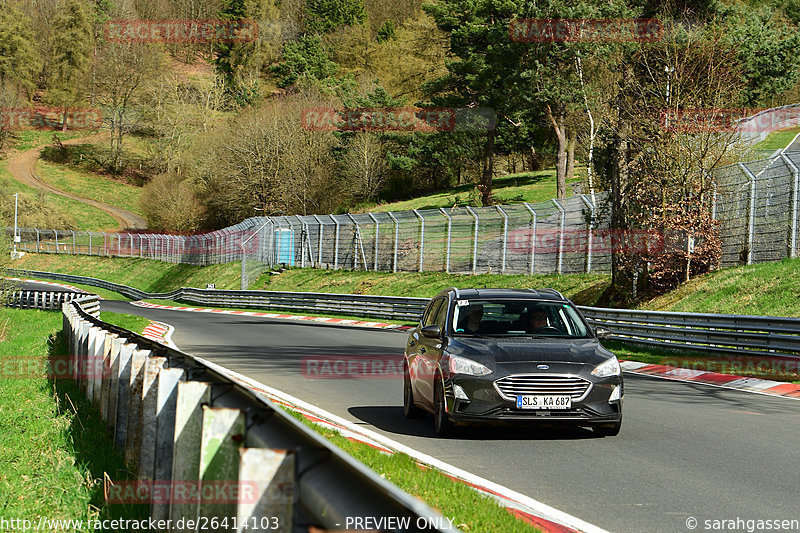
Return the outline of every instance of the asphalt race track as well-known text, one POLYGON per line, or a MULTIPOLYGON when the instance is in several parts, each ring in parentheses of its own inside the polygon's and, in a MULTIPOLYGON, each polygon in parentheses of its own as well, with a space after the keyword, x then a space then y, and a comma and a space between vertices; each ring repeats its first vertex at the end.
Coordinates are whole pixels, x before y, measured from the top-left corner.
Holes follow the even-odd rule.
POLYGON ((104 310, 140 315, 175 325, 173 340, 182 351, 202 356, 359 424, 363 424, 406 445, 518 491, 603 528, 614 532, 687 531, 687 517, 699 519, 701 531, 706 519, 800 519, 797 503, 797 466, 800 437, 800 401, 627 374, 623 429, 619 437, 597 438, 588 430, 565 431, 476 428, 453 439, 440 439, 434 436, 432 419, 406 421, 402 415, 401 379, 309 379, 301 371, 303 357, 340 356, 401 356, 407 334, 397 332, 241 316, 138 308, 125 302, 102 301, 104 310))

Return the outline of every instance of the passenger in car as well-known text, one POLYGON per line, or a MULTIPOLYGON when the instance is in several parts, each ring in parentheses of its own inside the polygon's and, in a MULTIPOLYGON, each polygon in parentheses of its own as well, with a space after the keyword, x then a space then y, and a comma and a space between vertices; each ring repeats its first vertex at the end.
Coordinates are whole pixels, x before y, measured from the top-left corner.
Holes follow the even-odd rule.
POLYGON ((484 312, 483 305, 478 305, 476 306, 471 306, 469 309, 469 313, 467 317, 467 322, 463 330, 467 333, 473 334, 479 331, 484 312))

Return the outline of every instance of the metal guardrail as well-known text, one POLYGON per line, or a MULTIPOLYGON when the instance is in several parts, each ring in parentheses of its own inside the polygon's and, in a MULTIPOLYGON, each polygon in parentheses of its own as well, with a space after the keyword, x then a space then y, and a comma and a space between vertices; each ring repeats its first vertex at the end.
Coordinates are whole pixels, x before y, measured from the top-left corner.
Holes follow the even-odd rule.
POLYGON ((348 517, 367 517, 393 524, 409 521, 402 531, 443 531, 438 524, 446 523, 440 514, 377 475, 275 405, 269 399, 233 379, 224 369, 116 326, 102 322, 82 307, 97 301, 91 297, 82 297, 63 305, 64 329, 69 342, 74 378, 100 412, 132 471, 137 474, 136 490, 124 491, 148 502, 153 520, 173 519, 171 531, 184 530, 176 527, 178 518, 212 525, 228 519, 226 530, 253 531, 307 532, 311 526, 342 530, 348 517), (197 501, 187 502, 185 496, 177 497, 178 490, 197 486, 197 501), (219 488, 237 487, 238 495, 231 501, 231 493, 219 488))
MULTIPOLYGON (((614 340, 666 348, 744 355, 800 357, 800 318, 694 313, 597 308, 578 306, 592 326, 602 326, 612 331, 614 340)), ((43 277, 107 288, 138 299, 177 299, 202 305, 223 306, 340 314, 392 320, 417 320, 429 299, 420 298, 292 292, 211 290, 184 288, 168 293, 151 294, 126 286, 86 277, 42 272, 17 270, 14 274, 43 277)))
MULTIPOLYGON (((74 300, 81 297, 88 297, 84 293, 57 291, 21 290, 18 290, 9 292, 7 300, 7 306, 15 308, 28 309, 55 310, 60 310, 63 304, 74 300)), ((99 299, 94 295, 94 303, 90 312, 99 312, 99 299)), ((90 300, 86 299, 87 305, 90 300)))

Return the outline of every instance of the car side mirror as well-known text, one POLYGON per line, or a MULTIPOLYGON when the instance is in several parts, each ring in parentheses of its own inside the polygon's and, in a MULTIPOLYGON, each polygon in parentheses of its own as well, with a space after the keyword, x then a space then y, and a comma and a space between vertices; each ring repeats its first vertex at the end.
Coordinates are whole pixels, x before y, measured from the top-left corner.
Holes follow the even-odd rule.
POLYGON ((598 339, 608 339, 613 335, 612 331, 606 328, 602 327, 597 327, 595 330, 595 335, 596 335, 598 339))
POLYGON ((424 337, 431 338, 441 338, 441 330, 438 324, 431 324, 433 325, 426 326, 421 329, 421 333, 424 337))

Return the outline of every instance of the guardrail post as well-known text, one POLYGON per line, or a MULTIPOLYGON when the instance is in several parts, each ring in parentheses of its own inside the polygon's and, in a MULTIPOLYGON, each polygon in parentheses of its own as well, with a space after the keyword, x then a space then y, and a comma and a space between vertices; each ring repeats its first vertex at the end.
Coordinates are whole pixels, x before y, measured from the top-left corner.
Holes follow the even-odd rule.
POLYGON ((501 206, 497 205, 496 209, 500 212, 504 219, 503 239, 503 243, 501 265, 501 273, 504 274, 506 269, 507 248, 508 240, 508 217, 506 213, 501 206))
POLYGON ((749 204, 748 223, 747 246, 747 257, 746 264, 748 265, 752 264, 753 256, 754 233, 755 219, 755 205, 756 183, 756 177, 748 167, 742 163, 738 163, 738 165, 749 178, 750 182, 750 191, 749 204))
POLYGON ((120 339, 121 344, 119 354, 112 370, 112 385, 110 396, 110 415, 113 415, 115 448, 120 451, 124 451, 128 428, 129 414, 128 409, 129 405, 131 372, 133 353, 137 346, 127 343, 127 339, 120 339))
POLYGON ((220 408, 203 406, 202 437, 200 452, 200 460, 199 477, 202 487, 209 485, 213 487, 220 485, 226 489, 221 493, 227 495, 221 498, 218 491, 202 491, 199 513, 199 517, 225 519, 231 519, 238 514, 236 501, 230 501, 229 495, 234 487, 239 488, 239 475, 240 445, 244 442, 245 426, 245 415, 240 409, 220 408))
POLYGON ((798 210, 798 197, 800 194, 800 170, 791 159, 782 153, 781 157, 790 169, 793 177, 792 190, 792 206, 790 226, 790 235, 789 256, 793 258, 798 256, 797 242, 798 210))
POLYGON ((373 271, 378 272, 378 261, 379 239, 379 235, 380 223, 377 219, 372 213, 368 213, 368 215, 375 224, 375 232, 374 255, 374 262, 373 271))
POLYGON ((100 405, 101 419, 105 422, 108 428, 110 412, 109 414, 111 386, 113 379, 112 371, 114 364, 119 352, 119 335, 112 333, 107 333, 106 338, 103 366, 103 372, 101 386, 100 405))
POLYGON ((477 263, 477 254, 478 240, 479 218, 478 216, 470 206, 466 206, 467 211, 474 217, 474 233, 473 246, 472 269, 472 273, 476 275, 477 263))
POLYGON ((593 204, 582 193, 579 197, 590 210, 590 219, 588 225, 586 260, 586 265, 585 269, 586 273, 590 273, 592 265, 593 232, 593 230, 595 219, 595 209, 593 204))
MULTIPOLYGON (((154 467, 154 481, 160 486, 169 486, 172 479, 173 465, 173 451, 175 440, 175 435, 178 389, 178 383, 185 379, 185 372, 181 369, 174 368, 170 369, 162 368, 157 379, 156 433, 154 467)), ((157 520, 165 520, 169 518, 169 502, 156 501, 155 497, 151 503, 151 517, 157 520)))
POLYGON ((141 416, 142 408, 142 394, 144 383, 144 368, 146 360, 151 356, 152 352, 148 350, 135 349, 131 361, 131 376, 129 396, 128 419, 124 456, 125 462, 129 467, 134 467, 138 464, 141 441, 142 429, 142 420, 141 416))
MULTIPOLYGON (((197 483, 201 459, 200 453, 203 428, 203 404, 210 404, 211 394, 211 387, 208 382, 178 382, 173 451, 173 464, 170 487, 174 489, 176 485, 187 486, 191 483, 197 483)), ((172 531, 194 531, 194 529, 177 529, 177 523, 181 518, 192 519, 198 517, 199 503, 195 501, 172 501, 170 508, 170 516, 173 526, 172 531)))
POLYGON ((252 500, 239 501, 237 512, 237 524, 241 532, 256 530, 266 530, 274 526, 277 531, 290 532, 294 530, 293 517, 293 502, 298 489, 295 481, 296 463, 296 454, 290 450, 275 450, 264 448, 248 448, 240 450, 239 481, 243 488, 253 494, 252 500), (266 519, 269 523, 261 523, 266 519))
POLYGON ((452 224, 452 219, 450 215, 446 212, 444 208, 440 208, 440 211, 447 221, 447 230, 446 253, 446 259, 445 261, 446 273, 450 274, 450 266, 451 246, 452 224))
POLYGON ((424 222, 425 224, 424 217, 415 209, 411 211, 420 219, 420 242, 419 265, 419 272, 423 272, 423 267, 424 245, 424 231, 425 229, 424 222))
POLYGON ((553 204, 557 207, 561 215, 560 220, 559 250, 558 253, 558 265, 557 270, 558 274, 562 274, 563 256, 563 244, 565 224, 565 220, 566 212, 558 199, 552 199, 553 204))
POLYGON ((165 365, 168 360, 164 357, 151 356, 146 359, 143 376, 142 395, 140 399, 142 407, 141 416, 141 433, 138 462, 138 479, 153 480, 155 469, 155 452, 158 408, 157 404, 158 382, 160 371, 165 365))
POLYGON ((398 250, 399 244, 399 222, 396 218, 391 212, 387 212, 388 216, 392 219, 395 225, 395 236, 394 240, 393 261, 393 272, 396 273, 397 271, 398 250))

